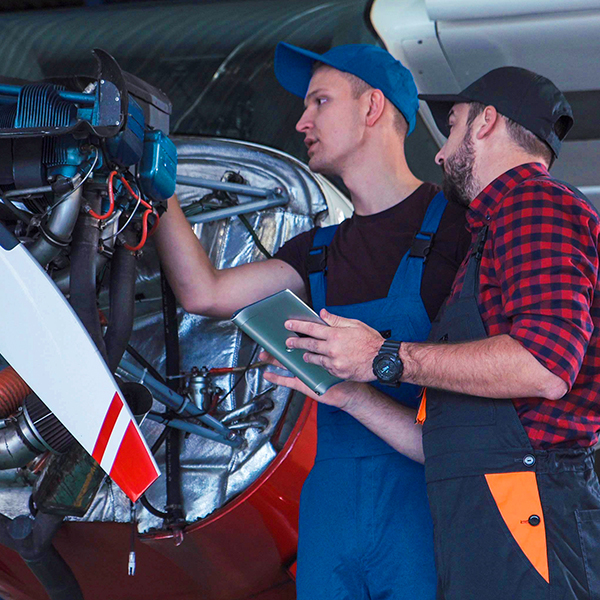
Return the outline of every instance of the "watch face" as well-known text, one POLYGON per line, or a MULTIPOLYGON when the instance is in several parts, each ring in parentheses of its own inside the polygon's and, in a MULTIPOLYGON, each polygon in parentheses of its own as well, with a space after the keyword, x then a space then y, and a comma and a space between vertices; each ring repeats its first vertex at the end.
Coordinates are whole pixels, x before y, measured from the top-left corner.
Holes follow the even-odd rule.
POLYGON ((379 358, 377 362, 377 371, 376 375, 383 381, 395 381, 399 373, 399 367, 398 362, 391 357, 384 356, 379 358))

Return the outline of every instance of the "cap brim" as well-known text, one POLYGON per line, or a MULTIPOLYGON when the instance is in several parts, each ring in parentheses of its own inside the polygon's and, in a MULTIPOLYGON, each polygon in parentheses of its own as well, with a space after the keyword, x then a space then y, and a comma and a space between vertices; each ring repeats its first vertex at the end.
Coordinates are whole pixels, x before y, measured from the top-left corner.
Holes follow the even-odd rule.
POLYGON ((443 135, 448 137, 450 132, 448 125, 448 115, 451 109, 455 104, 460 103, 470 102, 472 101, 460 95, 435 95, 419 94, 418 98, 426 102, 429 107, 438 128, 443 135))
POLYGON ((322 56, 318 54, 292 45, 281 41, 276 48, 274 65, 275 75, 282 86, 287 90, 293 94, 303 98, 305 97, 313 72, 313 64, 317 61, 323 61, 322 56))

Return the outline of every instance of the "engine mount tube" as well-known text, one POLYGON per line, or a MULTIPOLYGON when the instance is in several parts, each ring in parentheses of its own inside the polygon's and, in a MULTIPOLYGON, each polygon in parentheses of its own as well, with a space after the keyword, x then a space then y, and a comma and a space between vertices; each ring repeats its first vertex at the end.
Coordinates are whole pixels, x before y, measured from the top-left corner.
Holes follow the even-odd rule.
POLYGON ((28 248, 30 252, 43 267, 49 264, 61 251, 68 244, 79 215, 82 197, 82 187, 63 196, 58 205, 53 209, 47 222, 42 227, 42 232, 39 238, 28 248))

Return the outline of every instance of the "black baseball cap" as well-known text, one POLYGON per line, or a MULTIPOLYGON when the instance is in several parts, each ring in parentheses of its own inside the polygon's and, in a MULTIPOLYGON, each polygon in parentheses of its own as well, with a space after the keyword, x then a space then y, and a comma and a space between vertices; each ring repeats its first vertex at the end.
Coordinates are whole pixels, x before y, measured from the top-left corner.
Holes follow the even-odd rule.
POLYGON ((550 146, 555 156, 558 157, 562 141, 573 125, 572 108, 562 93, 549 79, 523 68, 508 66, 495 69, 487 73, 456 95, 419 95, 420 99, 426 101, 440 130, 446 136, 450 135, 446 116, 454 104, 477 102, 495 107, 499 113, 524 127, 550 146))

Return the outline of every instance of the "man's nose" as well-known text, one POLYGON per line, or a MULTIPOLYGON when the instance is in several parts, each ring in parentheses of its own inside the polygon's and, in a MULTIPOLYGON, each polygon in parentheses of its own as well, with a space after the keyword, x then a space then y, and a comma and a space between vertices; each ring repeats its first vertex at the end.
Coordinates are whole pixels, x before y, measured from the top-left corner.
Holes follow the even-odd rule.
POLYGON ((435 161, 437 165, 442 166, 443 166, 444 160, 444 156, 445 144, 438 152, 435 157, 435 161))
POLYGON ((308 114, 308 109, 305 109, 302 115, 296 125, 296 130, 301 133, 305 133, 309 129, 311 125, 311 121, 308 114))

